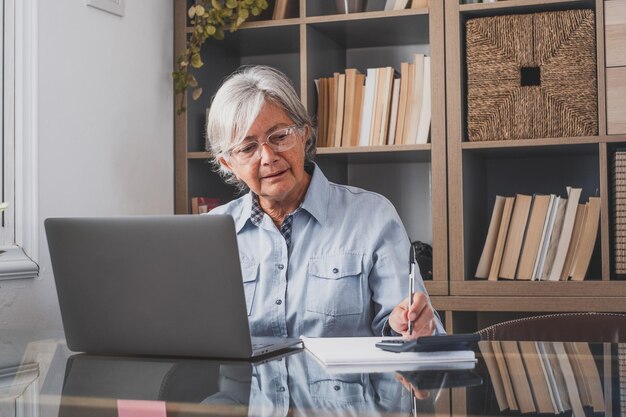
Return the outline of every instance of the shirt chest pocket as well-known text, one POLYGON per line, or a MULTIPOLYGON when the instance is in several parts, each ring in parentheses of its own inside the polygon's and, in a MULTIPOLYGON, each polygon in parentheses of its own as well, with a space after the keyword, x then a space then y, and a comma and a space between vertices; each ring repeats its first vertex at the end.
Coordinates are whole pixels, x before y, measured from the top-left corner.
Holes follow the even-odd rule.
POLYGON ((333 316, 349 315, 362 313, 364 304, 363 277, 363 254, 336 254, 311 259, 309 263, 307 281, 307 311, 333 316))
POLYGON ((335 408, 341 408, 349 406, 354 406, 365 401, 365 390, 362 383, 335 379, 327 379, 314 381, 309 384, 309 389, 313 402, 327 407, 331 406, 335 408))
POLYGON ((247 311, 248 316, 250 316, 252 311, 253 306, 258 282, 258 276, 259 264, 254 262, 248 261, 241 261, 241 266, 247 311))

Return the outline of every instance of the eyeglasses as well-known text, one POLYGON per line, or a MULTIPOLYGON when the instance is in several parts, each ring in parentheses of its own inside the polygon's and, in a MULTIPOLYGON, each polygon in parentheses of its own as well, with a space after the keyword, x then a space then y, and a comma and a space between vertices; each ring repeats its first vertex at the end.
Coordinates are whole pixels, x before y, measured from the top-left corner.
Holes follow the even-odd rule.
POLYGON ((294 125, 275 131, 268 135, 264 141, 257 141, 253 140, 247 141, 237 146, 226 152, 227 154, 239 164, 244 165, 253 163, 260 159, 262 145, 266 144, 275 152, 284 152, 294 147, 297 142, 297 135, 303 132, 304 128, 294 125))

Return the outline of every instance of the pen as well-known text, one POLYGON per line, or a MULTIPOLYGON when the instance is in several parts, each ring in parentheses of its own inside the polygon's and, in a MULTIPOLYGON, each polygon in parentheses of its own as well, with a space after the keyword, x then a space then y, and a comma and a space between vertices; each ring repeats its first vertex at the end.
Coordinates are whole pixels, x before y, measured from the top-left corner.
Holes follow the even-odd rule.
MULTIPOLYGON (((411 306, 412 306, 414 289, 415 281, 415 251, 412 243, 410 247, 409 272, 409 295, 408 310, 409 310, 408 314, 410 314, 411 306)), ((410 318, 408 320, 408 331, 409 335, 412 335, 412 322, 410 318)))

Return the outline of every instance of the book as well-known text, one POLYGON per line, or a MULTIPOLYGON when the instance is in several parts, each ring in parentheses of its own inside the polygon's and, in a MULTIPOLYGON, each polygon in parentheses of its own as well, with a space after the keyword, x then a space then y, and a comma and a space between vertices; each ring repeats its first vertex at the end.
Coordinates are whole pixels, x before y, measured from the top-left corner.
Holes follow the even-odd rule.
POLYGON ((347 68, 345 71, 345 93, 344 108, 342 134, 342 146, 353 146, 352 141, 354 121, 355 120, 354 115, 358 108, 356 100, 357 80, 356 75, 360 72, 354 68, 347 68))
POLYGON ((541 270, 539 272, 539 280, 547 280, 555 258, 558 242, 562 229, 566 206, 567 206, 567 199, 561 198, 558 203, 558 207, 555 215, 547 251, 545 256, 544 263, 541 270))
POLYGON ((488 371, 489 376, 500 411, 503 411, 508 408, 508 404, 501 373, 500 374, 493 347, 493 345, 501 342, 495 341, 486 341, 478 344, 479 349, 488 371))
POLYGON ((560 198, 559 196, 551 195, 547 216, 542 230, 542 234, 536 261, 533 270, 533 280, 539 280, 545 259, 546 253, 547 253, 551 234, 553 229, 555 215, 558 208, 560 198))
POLYGON ((345 108, 345 96, 346 78, 345 74, 338 73, 335 74, 336 86, 336 108, 334 142, 334 147, 342 147, 343 123, 345 108))
POLYGON ((421 114, 421 108, 423 100, 423 92, 424 70, 425 58, 424 54, 419 53, 414 55, 414 68, 412 90, 408 92, 406 115, 404 130, 403 135, 404 135, 403 142, 405 144, 416 144, 417 134, 419 124, 419 118, 421 114))
POLYGON ((566 409, 561 398, 557 383, 557 378, 552 366, 551 362, 549 359, 549 350, 545 347, 551 343, 549 342, 536 342, 537 349, 542 366, 542 369, 550 391, 551 397, 559 413, 563 413, 566 409))
POLYGON ((381 68, 382 80, 379 98, 381 102, 380 108, 379 123, 378 131, 376 135, 376 140, 375 144, 379 146, 387 144, 387 134, 389 126, 389 122, 391 106, 391 101, 393 89, 394 71, 392 67, 381 68))
POLYGON ((535 342, 519 342, 519 348, 534 400, 536 407, 538 413, 548 413, 557 414, 558 410, 555 403, 549 386, 543 368, 535 342))
POLYGON ((365 79, 365 75, 357 72, 356 77, 355 92, 353 116, 351 137, 349 142, 351 146, 359 146, 359 139, 361 123, 361 119, 363 108, 364 99, 365 79))
POLYGON ((406 115, 406 111, 409 85, 410 69, 411 64, 402 62, 400 68, 400 94, 398 106, 398 116, 396 124, 395 140, 394 139, 395 144, 403 144, 403 133, 406 115))
POLYGON ((505 356, 506 365, 510 378, 517 405, 521 413, 525 413, 536 412, 536 408, 534 403, 532 394, 522 358, 516 341, 501 341, 501 345, 502 351, 505 356))
POLYGON ((493 259, 497 239, 505 202, 506 198, 502 196, 496 196, 487 235, 481 256, 476 270, 475 277, 484 279, 488 278, 490 269, 493 259))
POLYGON ((476 360, 473 350, 422 352, 390 352, 378 348, 374 345, 381 341, 381 337, 334 337, 316 338, 302 337, 303 344, 306 350, 325 366, 377 365, 386 365, 419 364, 436 366, 440 364, 457 363, 467 363, 474 364, 476 360))
POLYGON ((519 410, 512 384, 511 377, 509 373, 504 355, 502 348, 502 342, 494 341, 496 342, 492 342, 492 347, 502 382, 505 396, 509 409, 515 411, 519 410))
POLYGON ((333 77, 328 77, 328 100, 329 104, 328 109, 328 118, 327 133, 326 142, 328 147, 335 147, 336 115, 337 117, 337 89, 338 73, 335 73, 333 77))
POLYGON ((563 342, 553 342, 553 347, 562 373, 566 391, 570 400, 570 405, 572 409, 572 417, 585 417, 585 415, 574 373, 571 366, 570 361, 564 347, 563 342))
POLYGON ((570 361, 583 406, 591 406, 595 412, 605 412, 605 407, 604 395, 600 376, 593 355, 590 350, 589 345, 585 343, 564 343, 564 347, 570 359, 570 361))
POLYGON ((286 17, 287 13, 287 8, 289 0, 276 0, 274 7, 272 18, 272 20, 278 20, 283 19, 286 17))
POLYGON ((369 146, 369 141, 370 133, 372 125, 372 119, 374 106, 377 70, 374 68, 368 68, 366 73, 364 94, 362 111, 361 116, 361 122, 359 132, 359 146, 369 146))
POLYGON ((395 145, 395 135, 398 116, 398 112, 400 83, 400 78, 394 78, 393 83, 392 90, 391 103, 391 107, 389 119, 389 124, 387 134, 387 145, 395 145))
POLYGON ((386 0, 384 8, 384 11, 388 11, 393 10, 395 6, 396 0, 386 0))
POLYGON ((501 263, 499 274, 499 278, 508 279, 514 279, 516 272, 524 235, 528 219, 532 198, 530 195, 517 194, 515 200, 512 214, 501 263))
POLYGON ((428 4, 429 0, 412 0, 411 3, 410 8, 413 9, 417 9, 428 8, 428 4))
POLYGON ((424 59, 423 80, 422 87, 422 100, 421 109, 419 117, 419 123, 416 135, 415 143, 420 144, 428 143, 431 123, 431 60, 429 56, 425 56, 424 59))
POLYGON ((568 197, 562 224, 554 258, 554 260, 550 269, 547 279, 551 281, 560 281, 571 239, 582 188, 569 188, 568 197))
POLYGON ((537 257, 543 227, 549 207, 550 199, 550 195, 535 195, 532 200, 531 208, 529 216, 528 223, 525 233, 518 266, 515 279, 528 280, 532 279, 533 268, 537 257))
POLYGON ((315 81, 318 94, 317 111, 317 140, 316 147, 327 147, 326 140, 327 106, 328 82, 326 78, 320 78, 315 81))
POLYGON ((581 281, 585 279, 587 271, 593 252, 595 246, 600 217, 600 197, 590 197, 588 203, 587 212, 580 236, 580 242, 577 249, 573 266, 571 276, 572 280, 576 280, 581 281))
POLYGON ((575 256, 580 240, 580 236, 586 215, 587 204, 578 204, 571 240, 561 274, 560 280, 568 280, 570 275, 575 256))
POLYGON ((505 244, 508 231, 515 198, 516 197, 505 197, 505 200, 499 229, 491 265, 489 273, 488 280, 497 280, 499 273, 505 244))
POLYGON ((571 402, 566 385, 565 376, 563 373, 558 356, 555 350, 554 342, 543 342, 542 346, 545 352, 544 355, 546 356, 554 377, 555 384, 555 396, 557 391, 564 411, 571 409, 571 402))
POLYGON ((200 197, 192 197, 191 204, 191 209, 192 214, 202 214, 207 213, 216 207, 220 205, 220 198, 200 197))

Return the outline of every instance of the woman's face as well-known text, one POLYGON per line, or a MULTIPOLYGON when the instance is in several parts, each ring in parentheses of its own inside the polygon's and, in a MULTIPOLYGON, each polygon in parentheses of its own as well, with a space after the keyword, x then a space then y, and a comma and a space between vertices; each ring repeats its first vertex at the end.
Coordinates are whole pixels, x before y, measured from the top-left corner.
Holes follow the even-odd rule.
MULTIPOLYGON (((221 158, 220 162, 233 172, 237 178, 245 183, 259 198, 275 204, 283 202, 287 203, 301 195, 302 188, 307 186, 307 175, 304 169, 306 131, 302 133, 296 133, 297 137, 295 146, 283 152, 275 152, 267 144, 261 145, 259 158, 248 164, 242 164, 232 157, 221 158)), ((265 102, 252 126, 247 133, 245 140, 251 140, 263 143, 269 134, 286 127, 292 126, 293 122, 281 108, 270 102, 265 102)))

